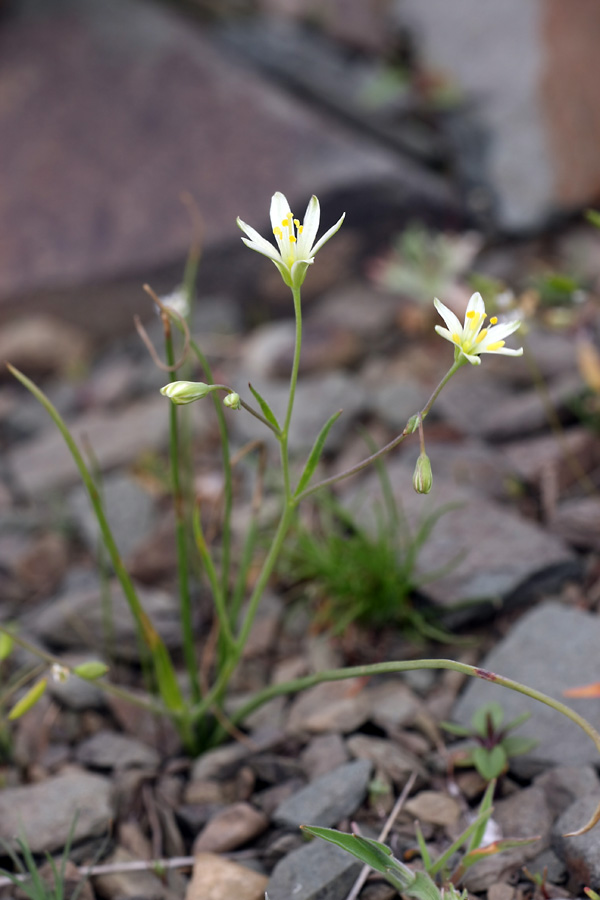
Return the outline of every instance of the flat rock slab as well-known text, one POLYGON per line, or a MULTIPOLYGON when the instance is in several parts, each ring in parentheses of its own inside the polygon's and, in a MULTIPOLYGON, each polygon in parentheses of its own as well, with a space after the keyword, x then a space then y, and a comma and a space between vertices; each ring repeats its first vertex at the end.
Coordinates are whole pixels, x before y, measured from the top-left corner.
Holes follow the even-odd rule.
POLYGON ((466 130, 456 150, 463 153, 463 166, 469 165, 468 178, 474 189, 487 187, 494 196, 489 200, 501 225, 514 229, 537 227, 545 222, 552 213, 587 204, 598 194, 600 167, 597 150, 600 109, 596 87, 598 78, 597 34, 600 23, 600 9, 594 0, 581 0, 568 6, 559 0, 505 0, 501 3, 459 0, 450 4, 443 0, 393 0, 400 22, 412 31, 426 64, 445 75, 466 97, 474 120, 471 134, 466 130))
POLYGON ((315 838, 311 843, 289 854, 277 864, 267 886, 268 900, 344 900, 360 870, 360 864, 349 854, 338 847, 315 838))
POLYGON ((236 241, 236 215, 259 227, 268 221, 268 200, 275 190, 285 190, 295 209, 310 196, 350 185, 389 182, 399 188, 399 196, 415 195, 422 183, 432 200, 441 201, 438 179, 317 114, 239 64, 239 55, 218 49, 191 19, 181 18, 166 7, 136 0, 57 0, 49 16, 44 3, 31 2, 4 23, 0 36, 0 76, 6 89, 0 114, 1 146, 0 230, 4 237, 0 254, 0 299, 145 272, 185 258, 190 240, 189 219, 179 199, 183 190, 192 193, 203 215, 205 248, 224 240, 236 241))
POLYGON ((51 852, 64 847, 75 818, 77 816, 73 837, 73 843, 107 832, 114 814, 110 782, 102 777, 82 772, 71 772, 64 775, 24 787, 6 788, 0 792, 0 838, 10 843, 21 834, 26 836, 28 845, 33 853, 51 852))
MULTIPOLYGON (((596 729, 600 728, 600 708, 596 700, 566 699, 561 694, 566 689, 580 686, 600 680, 600 621, 597 616, 547 601, 524 616, 509 634, 481 663, 482 668, 513 679, 562 701, 588 720, 596 729)), ((551 708, 513 691, 500 689, 473 678, 454 708, 452 719, 466 726, 470 724, 471 715, 483 704, 493 700, 501 704, 509 721, 525 711, 531 712, 531 717, 517 732, 539 741, 538 746, 527 755, 513 759, 512 768, 524 775, 534 773, 550 765, 598 765, 598 752, 589 737, 572 722, 551 708)))
POLYGON ((281 803, 274 813, 274 821, 292 828, 303 824, 330 827, 335 825, 342 819, 354 813, 364 798, 373 766, 371 760, 359 759, 345 764, 323 775, 281 803))
MULTIPOLYGON (((426 496, 415 494, 412 485, 412 469, 400 460, 387 465, 393 491, 414 530, 436 511, 446 509, 418 554, 417 573, 424 576, 448 567, 442 577, 423 585, 419 590, 437 606, 450 608, 459 601, 500 600, 507 604, 520 602, 543 587, 554 586, 566 577, 576 575, 578 567, 574 554, 558 539, 494 501, 458 488, 448 481, 433 475, 433 490, 426 496)), ((343 502, 354 515, 359 515, 362 524, 375 530, 374 503, 381 505, 382 500, 378 477, 373 473, 343 502)), ((477 613, 476 605, 469 610, 469 614, 477 613)))
MULTIPOLYGON (((116 467, 131 464, 146 450, 159 450, 165 446, 168 438, 168 401, 157 393, 118 411, 93 410, 68 423, 73 437, 80 446, 83 438, 92 448, 101 470, 106 471, 116 467)), ((79 481, 79 473, 61 435, 53 425, 41 434, 20 444, 17 449, 8 454, 7 462, 9 470, 22 490, 33 496, 58 490, 79 481)), ((201 428, 205 420, 198 419, 201 428)))

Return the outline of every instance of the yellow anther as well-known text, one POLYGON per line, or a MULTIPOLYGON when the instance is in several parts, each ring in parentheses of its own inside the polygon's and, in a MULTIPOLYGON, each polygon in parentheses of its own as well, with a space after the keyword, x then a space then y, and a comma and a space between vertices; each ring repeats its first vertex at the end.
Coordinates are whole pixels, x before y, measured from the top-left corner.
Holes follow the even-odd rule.
POLYGON ((496 325, 498 321, 498 319, 496 316, 492 316, 494 317, 491 317, 490 322, 491 325, 496 325))
POLYGON ((466 318, 471 319, 472 319, 475 317, 476 313, 475 311, 471 310, 466 313, 466 318))
POLYGON ((289 241, 292 243, 294 243, 298 240, 297 239, 294 235, 290 235, 289 237, 289 241))
POLYGON ((282 237, 282 232, 280 228, 279 227, 275 227, 273 230, 274 235, 278 238, 281 239, 282 237))
POLYGON ((289 225, 289 220, 288 218, 284 218, 281 223, 283 227, 288 227, 289 225))
POLYGON ((484 328, 478 335, 476 339, 476 343, 479 343, 484 339, 488 332, 488 328, 484 328))
POLYGON ((486 350, 491 351, 495 351, 500 349, 505 345, 505 341, 501 340, 493 343, 489 345, 486 349, 486 350))
POLYGON ((453 333, 451 336, 454 343, 460 344, 461 340, 461 336, 457 333, 453 333))
POLYGON ((304 230, 304 226, 303 225, 299 225, 298 228, 298 234, 302 234, 303 230, 304 230))
POLYGON ((299 228, 300 224, 300 221, 296 218, 294 218, 293 221, 296 228, 299 228))

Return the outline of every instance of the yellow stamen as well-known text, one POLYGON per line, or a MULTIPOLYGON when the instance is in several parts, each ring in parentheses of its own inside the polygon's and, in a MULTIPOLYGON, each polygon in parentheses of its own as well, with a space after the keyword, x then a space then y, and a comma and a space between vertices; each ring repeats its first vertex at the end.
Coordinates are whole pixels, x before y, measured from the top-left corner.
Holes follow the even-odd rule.
POLYGON ((476 339, 476 343, 479 343, 484 339, 488 332, 488 328, 484 328, 479 334, 476 339))
POLYGON ((274 235, 278 238, 281 239, 282 237, 282 232, 280 228, 279 227, 275 227, 273 230, 274 235))
POLYGON ((493 343, 489 345, 486 349, 488 351, 495 351, 501 348, 505 345, 505 341, 501 340, 493 343))
POLYGON ((460 344, 461 340, 461 336, 457 333, 453 333, 451 336, 454 343, 460 344))
POLYGON ((496 325, 498 321, 498 317, 494 316, 490 319, 490 324, 492 325, 496 325))
POLYGON ((289 241, 292 243, 294 243, 298 240, 297 239, 294 235, 290 235, 289 237, 289 241))
POLYGON ((289 220, 288 218, 284 218, 281 223, 283 227, 288 227, 289 225, 289 220))
POLYGON ((471 310, 466 313, 466 318, 471 319, 472 319, 475 317, 476 313, 475 311, 471 310))
POLYGON ((304 226, 303 225, 299 225, 298 228, 298 234, 302 234, 303 230, 304 230, 304 226))
POLYGON ((296 218, 293 219, 294 224, 296 227, 297 229, 300 225, 300 223, 298 219, 296 218))

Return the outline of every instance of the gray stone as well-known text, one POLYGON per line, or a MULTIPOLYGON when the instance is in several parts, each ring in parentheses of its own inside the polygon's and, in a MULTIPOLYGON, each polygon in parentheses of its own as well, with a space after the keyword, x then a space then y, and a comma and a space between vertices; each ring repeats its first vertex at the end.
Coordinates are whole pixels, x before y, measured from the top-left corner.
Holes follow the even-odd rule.
POLYGON ((559 505, 548 524, 551 531, 572 546, 600 551, 600 500, 596 497, 592 496, 578 499, 567 500, 559 505))
POLYGON ((448 5, 444 0, 394 0, 399 22, 413 32, 425 64, 445 73, 452 84, 462 92, 470 114, 468 122, 462 122, 462 144, 456 139, 460 165, 472 190, 472 207, 494 206, 500 225, 513 230, 540 226, 554 212, 588 204, 595 194, 599 173, 593 139, 599 112, 594 86, 597 71, 593 37, 599 24, 597 5, 585 2, 567 10, 561 2, 507 0, 502 3, 461 0, 448 5), (589 135, 582 135, 577 123, 583 120, 589 124, 589 135))
POLYGON ((524 838, 539 837, 538 841, 510 849, 484 859, 467 871, 463 884, 471 893, 485 890, 493 883, 503 880, 536 856, 550 845, 553 816, 546 802, 545 794, 540 788, 532 787, 517 792, 508 798, 494 804, 494 821, 500 826, 502 837, 509 838, 519 837, 524 838))
MULTIPOLYGON (((240 55, 213 45, 199 27, 158 4, 112 0, 63 0, 54 4, 51 18, 40 3, 28 4, 1 31, 2 78, 12 86, 11 101, 3 107, 0 128, 8 138, 2 144, 0 171, 7 173, 0 202, 0 230, 7 235, 0 256, 0 298, 27 294, 30 304, 67 309, 70 317, 106 334, 131 321, 131 310, 146 311, 149 307, 138 286, 122 285, 118 291, 89 293, 82 304, 80 289, 67 294, 59 289, 151 270, 186 258, 190 240, 190 223, 178 197, 183 189, 193 194, 202 215, 204 248, 212 249, 225 239, 234 242, 236 214, 260 228, 267 219, 269 197, 284 186, 294 207, 312 194, 356 184, 384 184, 400 203, 419 193, 419 176, 433 205, 440 206, 445 187, 410 164, 303 105, 240 64, 240 55), (50 115, 51 98, 61 96, 61 116, 50 115), (35 293, 53 286, 53 293, 42 298, 35 293), (186 133, 186 140, 173 140, 173 135, 186 133), (56 46, 66 47, 58 57, 56 46)), ((232 277, 244 277, 234 265, 232 277)))
POLYGON ((425 776, 425 771, 417 757, 402 748, 390 740, 357 733, 347 739, 346 744, 352 757, 371 761, 376 769, 381 770, 396 784, 403 785, 413 771, 425 776))
MULTIPOLYGON (((419 552, 416 569, 418 578, 445 568, 449 570, 436 580, 425 583, 419 590, 438 606, 450 608, 459 601, 503 600, 505 604, 514 604, 539 591, 543 587, 557 586, 566 577, 576 575, 579 570, 575 557, 567 547, 538 526, 495 502, 457 488, 433 473, 433 488, 427 498, 415 493, 412 487, 412 469, 401 460, 389 463, 387 469, 394 493, 414 531, 433 513, 445 509, 419 552)), ((344 498, 344 503, 354 516, 359 516, 363 527, 375 530, 373 503, 381 497, 377 475, 371 472, 366 481, 344 498)), ((479 603, 464 612, 464 616, 484 615, 486 604, 479 603)))
POLYGON ((226 852, 237 848, 263 833, 268 828, 269 822, 267 816, 248 803, 240 802, 232 804, 223 810, 217 811, 198 835, 193 845, 193 855, 203 852, 226 852))
POLYGON ((590 429, 575 427, 565 431, 559 441, 554 434, 522 439, 504 446, 503 450, 511 466, 522 479, 541 488, 548 483, 552 485, 554 493, 560 495, 582 479, 582 474, 596 469, 600 464, 600 448, 597 436, 590 429))
POLYGON ((301 757, 302 765, 307 776, 310 780, 314 780, 346 763, 348 759, 348 754, 343 740, 339 734, 335 733, 318 735, 313 738, 303 751, 301 757))
POLYGON ((77 819, 73 834, 73 843, 104 834, 109 828, 114 815, 110 781, 102 777, 82 772, 70 772, 26 787, 6 788, 0 792, 0 838, 11 843, 21 834, 25 835, 29 846, 33 853, 51 852, 64 847, 76 815, 77 819))
MULTIPOLYGON (((102 482, 102 494, 104 507, 110 527, 122 557, 127 558, 150 533, 154 525, 154 500, 133 478, 121 472, 108 475, 102 482)), ((92 553, 96 554, 101 540, 99 528, 88 494, 83 485, 79 485, 70 493, 68 503, 70 512, 80 530, 85 541, 92 553)))
POLYGON ((314 839, 311 843, 290 853, 276 865, 267 886, 268 900, 344 900, 360 870, 360 864, 349 854, 337 847, 319 839, 314 839))
MULTIPOLYGON (((72 435, 79 444, 83 438, 91 447, 102 471, 133 463, 144 451, 161 449, 167 443, 168 429, 168 401, 158 393, 118 411, 93 410, 68 423, 72 435)), ((8 465, 21 490, 32 496, 60 489, 79 480, 78 471, 61 435, 55 427, 51 426, 38 437, 22 443, 7 455, 8 465)), ((196 422, 207 428, 206 420, 198 418, 196 422)))
POLYGON ((109 769, 120 769, 140 767, 157 770, 160 760, 157 750, 132 737, 111 731, 100 731, 82 742, 77 748, 76 757, 81 764, 92 768, 109 769))
POLYGON ((162 900, 166 897, 165 886, 159 877, 150 870, 134 871, 119 871, 117 866, 133 862, 137 858, 123 847, 118 846, 112 854, 104 861, 108 864, 113 864, 117 870, 92 877, 92 883, 99 896, 115 898, 130 898, 134 900, 141 898, 145 900, 162 900))
POLYGON ((338 823, 341 819, 354 813, 366 795, 367 788, 372 769, 372 762, 365 760, 357 760, 346 764, 320 777, 281 803, 275 811, 273 818, 275 822, 294 828, 303 824, 329 827, 338 823))
POLYGON ((388 426, 398 432, 402 431, 411 416, 424 407, 431 393, 429 389, 415 379, 408 377, 404 377, 398 381, 387 380, 383 385, 371 390, 371 400, 370 407, 388 426))
MULTIPOLYGON (((79 649, 83 646, 96 650, 104 639, 118 658, 135 661, 139 659, 136 627, 131 611, 119 584, 114 580, 110 585, 109 628, 105 627, 101 592, 98 586, 74 588, 60 595, 42 609, 31 615, 30 629, 40 638, 56 647, 79 649)), ((181 641, 181 628, 176 600, 165 591, 135 586, 143 607, 167 646, 171 648, 179 646, 181 641)))
POLYGON ((552 845, 559 858, 564 861, 572 877, 581 887, 585 886, 596 890, 600 889, 600 829, 596 826, 583 835, 569 836, 569 834, 583 827, 591 818, 600 803, 600 792, 595 792, 579 799, 566 810, 556 822, 553 831, 552 845))
POLYGON ((588 766, 557 766, 542 774, 535 779, 535 785, 544 790, 548 804, 552 811, 554 818, 561 814, 578 799, 587 795, 600 792, 600 782, 594 768, 589 764, 588 766))
MULTIPOLYGON (((600 680, 600 657, 597 652, 600 639, 600 623, 595 615, 548 601, 524 615, 509 634, 481 662, 482 668, 508 677, 558 699, 586 718, 596 729, 600 728, 600 712, 596 705, 584 699, 564 699, 562 695, 565 689, 600 680)), ((538 740, 538 746, 525 756, 512 759, 511 768, 524 776, 538 773, 548 766, 571 766, 598 765, 598 752, 590 738, 572 722, 551 708, 513 691, 494 688, 478 679, 472 679, 454 709, 453 719, 468 727, 472 715, 484 703, 494 700, 501 703, 508 721, 525 711, 531 712, 531 717, 517 733, 538 740)))

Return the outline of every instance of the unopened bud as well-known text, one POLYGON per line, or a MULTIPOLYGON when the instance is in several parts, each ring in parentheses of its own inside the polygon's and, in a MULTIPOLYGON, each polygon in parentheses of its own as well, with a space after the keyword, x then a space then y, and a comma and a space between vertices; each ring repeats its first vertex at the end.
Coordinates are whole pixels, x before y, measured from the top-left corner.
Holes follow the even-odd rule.
POLYGON ((224 405, 232 409, 237 410, 241 409, 241 402, 239 394, 235 392, 232 392, 225 397, 223 401, 224 405))
POLYGON ((52 680, 58 683, 62 683, 66 682, 68 678, 70 673, 68 667, 62 665, 58 663, 54 663, 51 667, 51 672, 52 680))
POLYGON ((83 679, 91 681, 95 680, 105 675, 109 670, 107 665, 99 661, 88 661, 73 668, 73 673, 83 679))
POLYGON ((425 453, 421 453, 416 464, 413 476, 413 486, 416 492, 422 494, 426 494, 431 491, 433 478, 431 464, 429 458, 425 453))
POLYGON ((187 404, 203 398, 213 390, 215 386, 199 382, 181 381, 175 381, 166 385, 160 389, 161 394, 169 398, 174 404, 181 405, 187 404))

